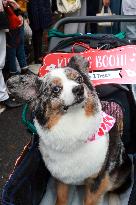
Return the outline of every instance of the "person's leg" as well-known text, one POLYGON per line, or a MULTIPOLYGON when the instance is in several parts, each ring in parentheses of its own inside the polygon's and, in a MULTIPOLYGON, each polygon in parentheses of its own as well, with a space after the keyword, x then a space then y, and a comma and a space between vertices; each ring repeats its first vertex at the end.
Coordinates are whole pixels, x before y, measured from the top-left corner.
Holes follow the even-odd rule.
POLYGON ((43 31, 44 30, 40 29, 32 32, 32 37, 34 52, 34 60, 36 64, 41 62, 40 61, 39 59, 42 55, 42 43, 43 31))
POLYGON ((16 55, 19 65, 21 69, 21 71, 23 70, 27 70, 27 65, 25 53, 24 42, 24 26, 22 26, 19 28, 18 35, 19 41, 18 45, 16 49, 16 55))
POLYGON ((0 102, 3 101, 4 101, 9 98, 7 91, 7 90, 4 80, 2 70, 0 70, 0 102))
POLYGON ((10 71, 8 72, 12 75, 14 75, 18 74, 18 72, 16 64, 16 48, 14 47, 7 46, 6 51, 6 60, 5 67, 7 71, 10 71))
POLYGON ((18 74, 18 72, 16 64, 16 49, 18 45, 19 41, 18 36, 18 31, 17 29, 15 30, 10 30, 10 32, 7 32, 6 35, 6 61, 5 66, 6 70, 10 72, 11 76, 12 75, 18 74))
POLYGON ((1 69, 0 72, 0 114, 4 111, 6 107, 3 103, 3 102, 9 98, 6 87, 3 76, 2 71, 1 69))
POLYGON ((0 102, 5 100, 9 98, 6 87, 3 76, 2 71, 3 68, 5 64, 6 48, 6 41, 5 32, 1 32, 0 30, 0 48, 1 46, 0 53, 0 102))
MULTIPOLYGON (((12 108, 18 107, 22 105, 22 104, 21 102, 17 102, 15 98, 13 96, 9 96, 8 94, 6 85, 4 79, 2 71, 2 69, 0 69, 0 113, 4 111, 5 109, 5 107, 12 108)), ((0 62, 1 64, 1 60, 0 62)))
MULTIPOLYGON (((113 14, 120 15, 121 13, 121 0, 116 1, 118 0, 111 0, 110 7, 113 14)), ((116 34, 120 32, 120 23, 114 23, 112 29, 112 34, 116 34)))
POLYGON ((3 75, 2 70, 5 64, 6 48, 6 39, 5 32, 0 31, 0 49, 1 47, 0 52, 0 113, 4 111, 6 105, 6 107, 8 107, 12 108, 20 106, 21 104, 16 102, 15 99, 10 98, 8 94, 6 85, 4 79, 3 75))
MULTIPOLYGON (((121 31, 126 33, 126 38, 131 39, 136 39, 136 22, 122 22, 121 25, 121 31)), ((124 14, 123 8, 122 7, 121 10, 121 15, 126 15, 130 15, 130 13, 126 13, 124 14)), ((123 1, 122 4, 125 4, 126 2, 127 1, 123 1)), ((132 13, 134 9, 132 7, 132 13)), ((123 7, 123 5, 121 6, 123 7)), ((129 11, 130 12, 130 8, 129 11)))
POLYGON ((131 39, 136 39, 136 23, 134 22, 130 22, 132 23, 126 23, 126 32, 125 30, 126 34, 126 38, 131 39))
POLYGON ((113 13, 117 14, 115 15, 120 15, 121 13, 121 0, 116 1, 118 0, 111 0, 110 7, 113 13))
MULTIPOLYGON (((90 0, 87 0, 87 16, 96 16, 97 12, 98 14, 99 8, 99 0, 98 1, 94 0, 91 0, 91 2, 90 4, 90 0)), ((96 34, 97 32, 97 23, 91 23, 93 24, 90 23, 88 24, 90 28, 87 29, 90 29, 86 32, 90 32, 96 34)))
POLYGON ((22 105, 22 103, 16 102, 17 101, 13 98, 11 98, 8 94, 6 85, 4 79, 3 75, 2 70, 3 69, 5 64, 6 48, 6 39, 5 32, 0 31, 0 49, 1 47, 0 52, 0 113, 4 111, 5 107, 7 107, 12 108, 17 107, 22 105))

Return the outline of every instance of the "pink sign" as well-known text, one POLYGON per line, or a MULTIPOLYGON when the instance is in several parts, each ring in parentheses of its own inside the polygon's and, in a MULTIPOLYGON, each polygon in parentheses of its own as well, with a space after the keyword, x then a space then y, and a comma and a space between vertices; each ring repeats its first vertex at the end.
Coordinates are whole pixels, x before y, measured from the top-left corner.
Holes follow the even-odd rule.
POLYGON ((84 52, 78 53, 51 53, 45 56, 43 60, 43 65, 39 70, 39 76, 41 77, 45 75, 46 73, 55 68, 65 67, 69 61, 70 58, 75 55, 81 55, 88 59, 90 63, 89 70, 89 74, 90 78, 94 85, 113 83, 120 84, 135 84, 136 82, 136 45, 126 45, 128 46, 124 46, 108 50, 90 49, 84 52))

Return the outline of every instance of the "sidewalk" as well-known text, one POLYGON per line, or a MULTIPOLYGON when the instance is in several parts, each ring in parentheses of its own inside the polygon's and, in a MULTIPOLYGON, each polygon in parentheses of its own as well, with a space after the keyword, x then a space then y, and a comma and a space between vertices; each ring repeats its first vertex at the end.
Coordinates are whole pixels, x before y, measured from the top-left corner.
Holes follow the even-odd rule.
POLYGON ((22 106, 21 108, 17 108, 4 111, 0 116, 0 205, 1 203, 1 197, 2 189, 5 183, 12 171, 14 166, 14 164, 19 155, 23 148, 28 142, 29 141, 31 136, 27 131, 24 125, 22 124, 21 120, 22 106))

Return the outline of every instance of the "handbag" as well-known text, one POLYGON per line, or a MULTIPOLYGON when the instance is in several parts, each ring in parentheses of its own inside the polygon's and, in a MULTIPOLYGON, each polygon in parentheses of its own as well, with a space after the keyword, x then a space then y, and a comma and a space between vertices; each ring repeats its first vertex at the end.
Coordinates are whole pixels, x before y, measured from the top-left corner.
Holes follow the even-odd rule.
POLYGON ((75 12, 81 8, 81 1, 79 0, 57 0, 57 8, 60 13, 71 13, 75 12))
MULTIPOLYGON (((105 6, 103 6, 100 13, 97 13, 96 16, 110 16, 115 14, 112 14, 110 7, 107 8, 107 12, 105 14, 104 7, 105 6)), ((98 22, 98 26, 104 26, 105 28, 105 26, 109 27, 113 26, 113 22, 98 22)))
POLYGON ((0 30, 7 29, 9 28, 9 23, 8 18, 5 12, 3 11, 1 11, 0 14, 0 30))
POLYGON ((8 17, 9 23, 9 29, 13 30, 18 28, 20 26, 21 22, 21 21, 18 16, 14 13, 13 9, 9 6, 8 5, 5 9, 6 13, 8 17))

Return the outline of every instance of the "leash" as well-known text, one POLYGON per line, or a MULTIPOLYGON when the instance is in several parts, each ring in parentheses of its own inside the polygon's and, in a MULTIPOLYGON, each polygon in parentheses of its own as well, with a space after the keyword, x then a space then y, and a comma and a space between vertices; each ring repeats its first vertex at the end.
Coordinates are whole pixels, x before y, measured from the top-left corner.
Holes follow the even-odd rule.
POLYGON ((25 104, 23 109, 22 116, 22 123, 26 126, 28 130, 32 132, 33 134, 37 134, 36 128, 35 127, 33 123, 32 123, 28 120, 27 119, 27 115, 29 108, 28 104, 25 104))

